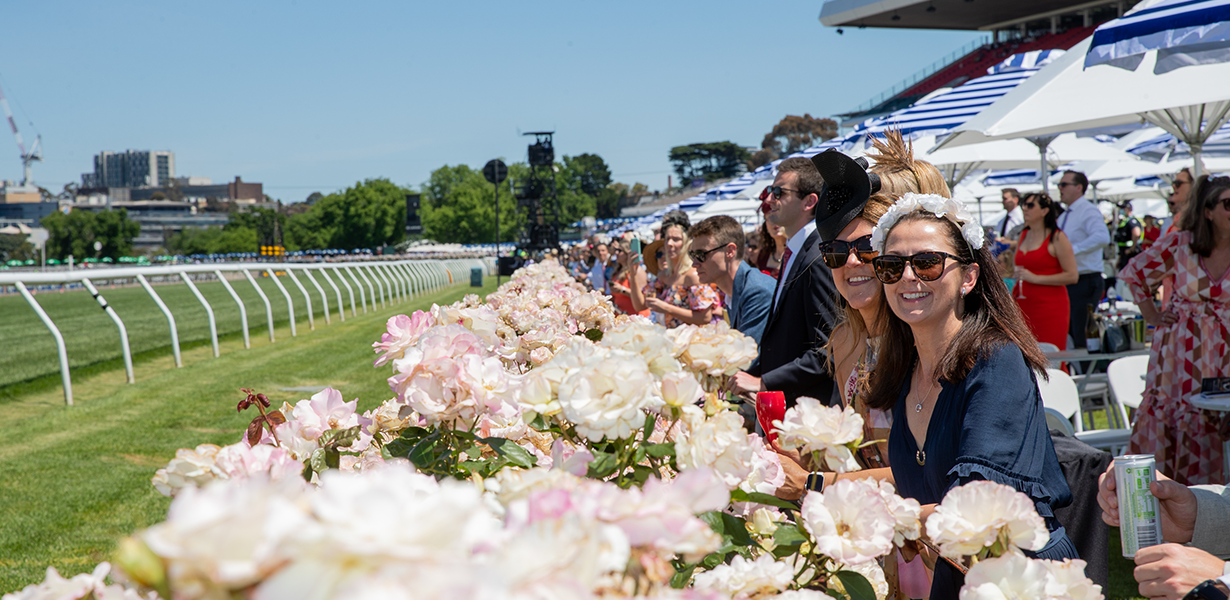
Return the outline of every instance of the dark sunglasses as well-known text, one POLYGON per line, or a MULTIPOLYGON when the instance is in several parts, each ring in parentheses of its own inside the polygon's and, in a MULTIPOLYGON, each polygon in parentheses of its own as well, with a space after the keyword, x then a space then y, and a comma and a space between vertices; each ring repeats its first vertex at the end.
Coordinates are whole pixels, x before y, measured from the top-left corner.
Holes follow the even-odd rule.
POLYGON ((768 199, 771 195, 775 199, 780 199, 784 192, 792 192, 799 193, 798 190, 791 189, 780 186, 767 186, 762 192, 759 199, 763 201, 768 199))
POLYGON ((865 263, 871 262, 879 253, 871 247, 871 235, 866 235, 851 241, 834 240, 822 243, 819 247, 825 264, 831 269, 841 268, 846 265, 851 251, 857 254, 859 260, 865 263))
POLYGON ((699 264, 705 262, 712 253, 725 249, 728 245, 723 245, 705 251, 689 250, 688 255, 694 263, 699 264))
POLYGON ((910 265, 917 277, 924 282, 935 281, 943 276, 945 265, 945 259, 949 258, 961 263, 965 263, 958 257, 947 253, 930 251, 918 253, 911 256, 895 256, 891 255, 874 257, 871 261, 876 276, 882 283, 891 284, 898 282, 904 274, 905 266, 910 265))
POLYGON ((1071 186, 1078 186, 1081 184, 1069 182, 1060 182, 1056 184, 1058 188, 1063 188, 1071 186))

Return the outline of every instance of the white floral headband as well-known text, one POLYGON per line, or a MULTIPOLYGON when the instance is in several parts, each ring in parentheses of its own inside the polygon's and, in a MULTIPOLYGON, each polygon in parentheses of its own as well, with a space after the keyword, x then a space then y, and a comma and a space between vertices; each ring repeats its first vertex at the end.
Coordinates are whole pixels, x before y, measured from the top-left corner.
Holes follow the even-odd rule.
POLYGON ((911 192, 903 195, 879 220, 872 233, 871 245, 877 252, 884 252, 888 231, 906 214, 923 209, 939 218, 946 218, 955 223, 972 250, 981 249, 985 240, 985 231, 961 201, 932 194, 916 194, 911 192))

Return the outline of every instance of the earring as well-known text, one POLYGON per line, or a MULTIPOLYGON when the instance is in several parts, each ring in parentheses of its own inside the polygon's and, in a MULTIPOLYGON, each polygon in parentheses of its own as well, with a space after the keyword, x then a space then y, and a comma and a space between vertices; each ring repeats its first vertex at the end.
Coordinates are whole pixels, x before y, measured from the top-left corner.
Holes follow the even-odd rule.
POLYGON ((963 288, 960 293, 961 298, 964 300, 967 294, 967 291, 963 288))

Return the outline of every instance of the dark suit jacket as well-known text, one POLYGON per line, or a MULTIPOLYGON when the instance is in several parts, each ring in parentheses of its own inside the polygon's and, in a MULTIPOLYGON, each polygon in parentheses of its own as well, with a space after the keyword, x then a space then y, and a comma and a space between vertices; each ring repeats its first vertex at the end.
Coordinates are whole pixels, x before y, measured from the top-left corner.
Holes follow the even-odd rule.
POLYGON ((771 312, 761 339, 759 360, 748 369, 749 374, 761 377, 765 390, 784 392, 789 406, 800 396, 814 397, 827 404, 833 400, 835 387, 823 348, 839 314, 839 296, 834 285, 830 269, 823 263, 819 249, 819 234, 814 232, 806 239, 789 272, 780 277, 778 284, 782 289, 780 301, 771 312))

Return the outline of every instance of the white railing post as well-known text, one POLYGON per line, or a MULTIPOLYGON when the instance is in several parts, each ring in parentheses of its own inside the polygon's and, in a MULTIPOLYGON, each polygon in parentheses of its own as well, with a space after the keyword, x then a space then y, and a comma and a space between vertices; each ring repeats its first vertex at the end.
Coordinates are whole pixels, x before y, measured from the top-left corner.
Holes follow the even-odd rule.
POLYGON ((266 295, 248 269, 243 269, 243 273, 254 288, 265 305, 267 318, 267 323, 269 338, 271 343, 275 341, 274 326, 274 321, 272 311, 271 303, 266 295))
POLYGON ((176 323, 174 317, 169 309, 145 278, 143 274, 138 274, 137 279, 141 285, 151 297, 167 319, 169 325, 174 359, 177 368, 182 367, 182 363, 176 323))
POLYGON ((389 303, 392 304, 398 302, 398 290, 388 276, 383 264, 374 264, 373 269, 374 273, 380 277, 384 281, 388 288, 389 303))
POLYGON ((402 283, 406 296, 407 300, 413 300, 414 296, 414 292, 412 284, 404 269, 404 262, 400 261, 390 266, 391 270, 402 283))
POLYGON ((366 282, 371 293, 371 302, 373 311, 379 310, 379 306, 377 304, 377 296, 376 287, 371 280, 363 270, 361 265, 359 265, 354 267, 354 272, 357 273, 366 282))
POLYGON ((246 312, 246 308, 242 300, 223 275, 220 270, 215 270, 215 274, 219 280, 238 306, 240 314, 244 345, 245 349, 250 348, 250 342, 247 317, 246 312))
POLYGON ((375 283, 379 297, 381 308, 388 308, 389 300, 387 297, 384 285, 376 275, 369 265, 362 265, 358 268, 365 278, 370 276, 371 280, 375 283))
POLYGON ((301 283, 291 269, 288 266, 285 271, 295 285, 301 292, 305 299, 306 308, 309 324, 309 329, 314 331, 314 310, 313 310, 311 298, 307 290, 301 283))
POLYGON ((62 335, 54 323, 34 298, 23 282, 19 281, 14 283, 23 297, 34 310, 44 324, 51 332, 56 344, 60 367, 62 383, 66 405, 73 406, 71 379, 65 343, 62 335))
POLYGON ((409 297, 412 301, 416 296, 416 292, 414 282, 407 268, 407 261, 403 261, 398 263, 395 267, 399 274, 406 282, 409 297))
POLYGON ((266 268, 265 271, 283 295, 287 303, 288 307, 290 326, 292 337, 297 337, 296 324, 293 305, 293 301, 289 293, 277 277, 273 269, 266 268))
MULTIPOLYGON (((345 266, 343 270, 354 280, 359 290, 360 294, 361 303, 364 307, 364 313, 368 312, 367 292, 364 288, 364 283, 356 274, 356 270, 349 266, 345 266)), ((375 293, 374 288, 368 281, 367 285, 370 290, 372 299, 371 304, 373 311, 375 308, 375 293)))
POLYGON ((116 325, 120 336, 122 355, 127 377, 127 382, 131 384, 135 382, 130 346, 125 325, 114 310, 87 277, 81 280, 88 292, 93 296, 100 306, 108 315, 116 325))
POLYGON ((219 348, 218 344, 216 320, 212 308, 186 272, 180 271, 179 275, 205 309, 207 314, 210 331, 210 335, 213 354, 215 358, 219 357, 219 348))
MULTIPOLYGON (((357 311, 355 307, 355 300, 353 290, 348 281, 337 271, 338 267, 330 267, 334 269, 334 273, 347 289, 353 316, 357 316, 357 311)), ((333 282, 333 278, 329 274, 329 269, 322 269, 322 274, 334 289, 338 290, 337 285, 333 282)), ((339 294, 339 303, 340 309, 343 314, 344 321, 344 304, 339 294)))
MULTIPOLYGON (((318 283, 312 273, 312 269, 304 269, 304 274, 318 291, 321 297, 326 324, 330 324, 330 312, 326 293, 322 286, 318 283)), ((339 303, 340 301, 340 293, 339 295, 339 303)))

